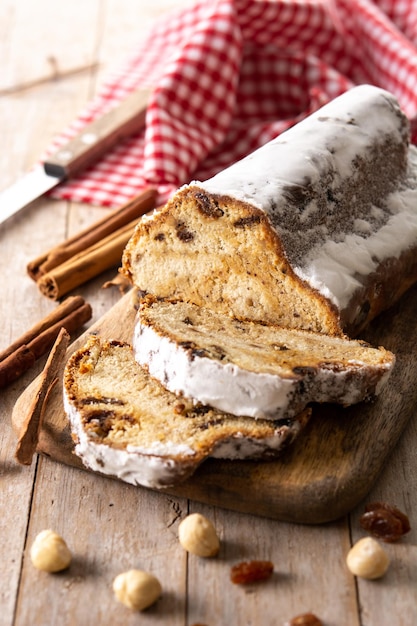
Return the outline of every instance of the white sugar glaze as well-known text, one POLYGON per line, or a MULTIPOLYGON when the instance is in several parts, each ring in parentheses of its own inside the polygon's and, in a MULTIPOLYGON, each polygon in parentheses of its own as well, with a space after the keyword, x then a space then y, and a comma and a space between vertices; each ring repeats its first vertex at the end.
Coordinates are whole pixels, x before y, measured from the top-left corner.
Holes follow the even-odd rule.
POLYGON ((294 387, 294 380, 282 379, 266 373, 260 374, 246 371, 230 363, 222 364, 217 361, 205 357, 191 358, 180 346, 155 332, 150 326, 142 325, 139 320, 135 325, 133 344, 135 358, 141 365, 146 367, 151 375, 162 383, 169 391, 211 406, 234 415, 261 418, 279 419, 281 411, 288 406, 294 387))
POLYGON ((169 446, 165 445, 164 450, 157 446, 145 450, 134 446, 129 445, 124 449, 119 449, 98 442, 89 437, 83 427, 80 413, 74 405, 70 403, 64 389, 64 407, 71 424, 72 430, 78 439, 75 448, 76 454, 88 468, 120 479, 131 484, 155 488, 173 483, 173 477, 180 475, 181 464, 175 463, 175 455, 184 455, 192 457, 195 453, 189 446, 173 444, 169 446))
MULTIPOLYGON (((188 474, 188 458, 193 470, 195 469, 193 458, 196 452, 188 445, 181 445, 168 441, 164 443, 157 442, 153 445, 146 448, 129 445, 122 450, 96 441, 87 434, 83 427, 81 414, 69 400, 64 388, 63 398, 65 411, 70 421, 72 430, 77 439, 75 453, 89 469, 118 478, 128 483, 156 489, 176 484, 183 476, 188 474)), ((244 459, 257 458, 267 451, 279 451, 288 440, 299 432, 302 426, 302 421, 295 419, 287 428, 278 426, 273 436, 256 439, 249 438, 238 432, 233 436, 219 443, 213 450, 210 456, 214 458, 227 459, 244 459)))

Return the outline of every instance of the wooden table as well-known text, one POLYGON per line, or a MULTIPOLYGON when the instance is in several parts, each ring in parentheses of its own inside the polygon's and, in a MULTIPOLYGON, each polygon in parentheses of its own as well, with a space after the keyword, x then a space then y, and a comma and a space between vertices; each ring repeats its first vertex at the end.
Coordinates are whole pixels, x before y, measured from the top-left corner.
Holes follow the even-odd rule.
MULTIPOLYGON (((0 588, 0 626, 149 624, 229 626, 282 624, 292 616, 312 610, 328 626, 413 626, 417 621, 417 421, 412 419, 367 499, 394 503, 410 515, 412 530, 401 542, 385 546, 393 562, 385 577, 374 582, 355 579, 348 571, 344 560, 351 544, 364 535, 358 522, 364 503, 341 520, 323 525, 298 525, 230 511, 128 485, 38 456, 29 467, 19 466, 13 458, 17 439, 11 427, 11 414, 15 402, 46 361, 42 358, 32 370, 0 394, 0 526, 1 548, 0 588), (163 597, 151 608, 139 616, 115 601, 110 585, 117 573, 135 567, 153 572, 162 581, 163 597), (222 540, 219 557, 205 560, 186 554, 177 540, 179 520, 192 511, 200 511, 213 521, 222 540), (49 575, 34 569, 27 554, 37 532, 51 527, 64 536, 74 555, 72 566, 60 575, 49 575), (267 583, 245 588, 231 584, 228 573, 235 562, 254 559, 270 559, 275 565, 275 574, 267 583)), ((75 0, 66 4, 43 0, 3 0, 0 9, 0 123, 2 146, 0 155, 1 189, 25 172, 38 158, 51 139, 64 128, 93 95, 107 69, 128 54, 155 17, 185 1, 75 0)), ((99 218, 106 209, 42 199, 0 227, 0 316, 1 322, 0 349, 5 347, 55 307, 26 275, 26 262, 99 218)), ((77 290, 92 304, 95 322, 113 306, 120 297, 117 290, 102 290, 101 285, 114 274, 110 271, 77 290)))

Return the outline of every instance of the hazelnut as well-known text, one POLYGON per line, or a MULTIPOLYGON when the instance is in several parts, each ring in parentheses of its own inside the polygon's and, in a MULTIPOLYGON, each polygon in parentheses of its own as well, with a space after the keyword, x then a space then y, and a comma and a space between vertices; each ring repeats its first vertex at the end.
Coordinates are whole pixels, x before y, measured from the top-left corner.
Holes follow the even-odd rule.
POLYGON ((180 543, 184 549, 191 553, 201 557, 212 557, 218 554, 220 547, 220 542, 213 524, 206 518, 197 512, 186 517, 179 525, 178 530, 180 543))
POLYGON ((37 569, 48 572, 57 572, 67 568, 70 564, 72 556, 70 551, 64 539, 52 530, 48 529, 41 532, 37 535, 30 549, 30 555, 32 563, 37 569))
POLYGON ((154 603, 160 596, 162 592, 162 588, 158 579, 151 574, 140 570, 132 569, 118 575, 113 582, 113 590, 117 599, 123 604, 129 608, 136 611, 142 611, 154 603))
POLYGON ((355 544, 350 550, 347 556, 347 565, 352 574, 359 577, 367 579, 374 579, 382 577, 387 571, 389 564, 389 557, 385 551, 376 540, 370 537, 364 537, 355 544))

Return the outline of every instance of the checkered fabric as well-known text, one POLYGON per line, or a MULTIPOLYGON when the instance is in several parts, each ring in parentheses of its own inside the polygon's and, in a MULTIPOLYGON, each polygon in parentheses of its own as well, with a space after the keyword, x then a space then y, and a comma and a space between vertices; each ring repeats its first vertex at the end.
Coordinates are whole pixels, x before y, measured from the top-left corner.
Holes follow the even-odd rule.
MULTIPOLYGON (((155 23, 147 38, 121 67, 111 73, 96 97, 65 132, 56 139, 51 149, 61 145, 87 124, 118 103, 136 88, 153 88, 144 131, 124 141, 105 155, 97 164, 75 179, 58 186, 51 195, 58 198, 107 206, 120 206, 148 186, 155 186, 159 192, 159 202, 164 202, 177 187, 193 179, 204 180, 278 135, 327 102, 356 84, 371 83, 393 92, 411 121, 417 118, 417 0, 219 0, 201 0, 183 9, 172 13, 155 23)), ((412 140, 417 140, 417 128, 412 140)))

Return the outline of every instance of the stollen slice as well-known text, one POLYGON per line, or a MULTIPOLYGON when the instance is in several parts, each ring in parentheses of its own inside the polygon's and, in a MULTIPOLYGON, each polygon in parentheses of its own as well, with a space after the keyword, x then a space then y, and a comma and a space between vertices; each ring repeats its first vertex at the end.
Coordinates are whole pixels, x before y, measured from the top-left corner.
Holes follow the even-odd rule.
POLYGON ((250 418, 238 418, 217 410, 177 397, 155 380, 136 362, 130 345, 118 342, 103 342, 96 336, 91 336, 87 343, 70 357, 64 372, 64 406, 69 419, 76 444, 75 452, 89 469, 116 477, 132 484, 158 488, 174 485, 190 476, 207 457, 230 459, 274 459, 301 431, 310 418, 310 410, 305 410, 293 420, 254 420, 250 418))
POLYGON ((293 418, 309 403, 336 403, 346 406, 354 404, 377 395, 387 381, 395 362, 395 355, 383 348, 375 348, 363 341, 293 329, 285 329, 272 324, 244 321, 183 301, 158 299, 148 295, 141 301, 136 319, 133 343, 136 360, 169 390, 176 394, 236 415, 267 419, 293 418))

